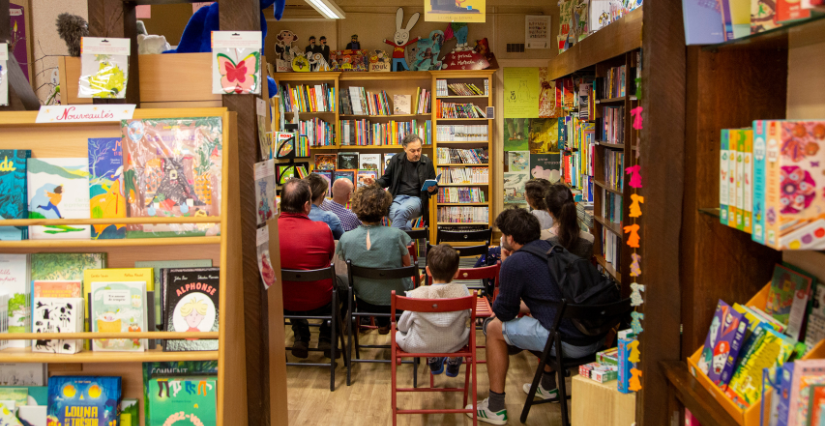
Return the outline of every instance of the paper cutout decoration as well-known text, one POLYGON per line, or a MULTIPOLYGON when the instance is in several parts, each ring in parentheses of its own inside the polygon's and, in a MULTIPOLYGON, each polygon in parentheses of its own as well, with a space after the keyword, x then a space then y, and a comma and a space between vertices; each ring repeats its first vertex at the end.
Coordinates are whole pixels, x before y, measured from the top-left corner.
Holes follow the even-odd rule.
POLYGON ((292 61, 292 67, 293 71, 298 72, 310 72, 310 63, 305 54, 301 52, 297 52, 294 57, 292 61))
POLYGON ((635 253, 633 253, 632 255, 631 253, 632 263, 629 269, 631 269, 630 276, 636 277, 640 276, 642 272, 640 268, 641 257, 642 256, 635 253))
POLYGON ((623 227, 624 233, 629 234, 627 241, 627 245, 632 248, 640 248, 639 244, 640 238, 638 234, 639 226, 637 223, 632 225, 623 227))
POLYGON ((630 370, 632 376, 629 381, 629 385, 628 389, 632 391, 638 391, 642 389, 640 379, 642 375, 642 371, 634 368, 630 370))
POLYGON ((632 127, 636 130, 641 130, 643 127, 643 116, 642 118, 643 106, 639 106, 634 108, 630 111, 633 118, 632 127))
POLYGON ((308 54, 308 60, 311 72, 324 72, 329 71, 329 65, 322 53, 318 52, 308 54))
POLYGON ((630 174, 630 178, 629 185, 635 189, 642 188, 642 181, 640 173, 641 168, 639 164, 632 166, 625 169, 626 174, 630 174))
POLYGON ((632 218, 636 218, 642 215, 641 209, 639 205, 644 203, 644 197, 636 194, 631 194, 631 198, 632 202, 629 208, 630 211, 629 216, 632 218))
POLYGON ((423 38, 418 40, 415 46, 415 58, 411 61, 410 68, 411 71, 419 71, 440 70, 442 66, 442 62, 438 60, 441 53, 441 48, 445 40, 445 33, 440 30, 435 30, 430 33, 429 38, 423 38))
POLYGON ((261 32, 257 31, 216 31, 212 33, 213 77, 212 94, 259 94, 261 90, 260 86, 261 78, 260 60, 261 42, 261 32))
POLYGON ((632 292, 630 297, 631 299, 631 306, 639 306, 645 301, 642 299, 641 292, 645 291, 645 286, 637 283, 632 283, 631 286, 632 292))
POLYGON ((632 363, 636 363, 640 362, 640 352, 638 348, 640 342, 639 340, 635 340, 630 343, 626 346, 630 349, 630 354, 627 360, 632 363))
POLYGON ((642 333, 643 329, 640 321, 644 319, 644 314, 639 312, 633 311, 635 312, 631 312, 632 321, 630 325, 634 333, 638 335, 642 333))
POLYGON ((289 30, 281 30, 277 36, 277 40, 275 44, 276 60, 276 72, 289 72, 293 71, 292 64, 296 52, 300 49, 293 45, 299 39, 296 33, 289 30))
POLYGON ((390 57, 384 50, 380 50, 376 49, 371 51, 369 55, 369 72, 390 72, 390 57))
POLYGON ((396 30, 392 41, 384 39, 384 43, 393 46, 392 61, 392 71, 409 71, 405 51, 407 46, 418 42, 419 36, 410 40, 410 31, 417 22, 420 16, 419 12, 413 14, 405 27, 402 26, 404 14, 403 8, 398 7, 396 14, 396 30))

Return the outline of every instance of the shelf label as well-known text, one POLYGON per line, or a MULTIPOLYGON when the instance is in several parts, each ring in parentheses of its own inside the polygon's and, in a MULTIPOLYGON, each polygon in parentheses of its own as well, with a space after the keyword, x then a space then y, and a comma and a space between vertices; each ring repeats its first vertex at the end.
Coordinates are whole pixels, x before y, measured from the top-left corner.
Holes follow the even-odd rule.
POLYGON ((41 106, 35 123, 88 122, 115 122, 132 118, 136 106, 133 104, 96 104, 90 105, 41 106))

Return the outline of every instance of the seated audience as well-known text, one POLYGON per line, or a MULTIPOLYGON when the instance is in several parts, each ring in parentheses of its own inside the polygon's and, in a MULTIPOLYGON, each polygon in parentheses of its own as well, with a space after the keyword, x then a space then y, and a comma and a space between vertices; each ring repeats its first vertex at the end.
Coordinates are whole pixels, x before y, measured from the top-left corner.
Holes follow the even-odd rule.
MULTIPOLYGON (((280 239, 281 267, 285 269, 302 270, 313 270, 329 267, 334 253, 335 245, 330 229, 325 223, 311 221, 308 216, 311 208, 311 189, 307 182, 293 177, 284 185, 281 200, 281 212, 278 222, 280 235, 289 237, 280 239)), ((284 281, 282 286, 284 313, 288 315, 326 315, 332 312, 331 298, 333 285, 330 279, 311 282, 296 282, 284 281)), ((307 320, 291 320, 295 339, 292 354, 299 358, 307 358, 310 333, 307 320)), ((325 321, 320 328, 318 348, 323 350, 326 357, 331 355, 331 330, 325 321)))
MULTIPOLYGON (((401 229, 381 225, 382 218, 388 214, 392 199, 391 194, 375 184, 357 188, 353 197, 352 204, 353 211, 362 223, 358 228, 344 234, 337 245, 336 252, 343 261, 351 260, 353 265, 372 268, 398 268, 411 265, 410 255, 407 247, 411 242, 411 238, 401 229)), ((377 313, 390 313, 391 291, 395 290, 398 295, 412 288, 411 278, 383 280, 356 278, 354 285, 357 309, 364 312, 377 313)), ((390 317, 377 317, 376 320, 380 334, 389 334, 390 317)))
POLYGON ((544 201, 547 208, 554 220, 552 228, 541 230, 541 240, 548 240, 555 245, 560 245, 575 255, 589 260, 593 254, 594 236, 580 228, 578 221, 578 216, 574 199, 572 192, 566 185, 559 183, 550 186, 544 201))
MULTIPOLYGON (((467 344, 470 330, 466 323, 471 312, 461 311, 437 313, 404 312, 396 325, 399 332, 396 336, 396 341, 401 349, 410 353, 450 353, 458 351, 467 344)), ((470 295, 466 285, 449 283, 458 276, 460 258, 457 251, 447 244, 439 244, 428 251, 426 273, 431 277, 433 285, 420 287, 406 293, 407 297, 421 299, 442 299, 466 297, 470 295)), ((434 376, 444 372, 446 363, 446 376, 457 377, 463 357, 428 358, 428 364, 434 376)))
POLYGON ((530 179, 525 185, 525 194, 527 202, 532 210, 532 214, 538 218, 541 229, 547 229, 552 227, 554 223, 553 217, 548 213, 545 201, 546 194, 552 184, 548 180, 539 178, 537 179, 530 179))
POLYGON ((309 214, 309 218, 314 221, 318 221, 326 223, 331 230, 335 240, 338 240, 344 232, 340 219, 333 213, 321 209, 320 206, 324 199, 328 189, 328 181, 318 174, 311 173, 304 179, 310 185, 312 192, 312 203, 311 210, 309 214))
POLYGON ((356 216, 350 209, 346 208, 347 203, 349 202, 353 192, 353 183, 347 179, 338 179, 333 183, 332 190, 332 200, 325 199, 320 206, 321 210, 334 213, 340 220, 342 224, 344 232, 352 230, 358 227, 361 223, 356 216))
MULTIPOLYGON (((529 245, 545 252, 551 248, 550 242, 539 239, 541 231, 537 219, 524 209, 505 209, 495 220, 495 225, 502 233, 502 264, 500 274, 501 281, 499 294, 492 307, 496 317, 486 325, 486 354, 489 383, 489 397, 479 402, 477 408, 479 421, 494 424, 507 424, 507 414, 505 403, 505 382, 509 364, 508 345, 524 350, 543 351, 549 336, 549 331, 554 325, 556 310, 545 302, 560 302, 563 296, 544 259, 520 249, 529 245), (518 314, 529 310, 531 315, 518 318, 518 314)), ((604 337, 595 338, 582 334, 569 319, 560 324, 563 357, 578 358, 595 353, 602 345, 604 337)), ((555 376, 547 367, 535 397, 547 400, 558 399, 555 376)), ((524 392, 529 392, 530 384, 523 385, 524 392)), ((472 403, 466 407, 472 409, 472 403)), ((552 355, 556 356, 554 347, 552 355)))

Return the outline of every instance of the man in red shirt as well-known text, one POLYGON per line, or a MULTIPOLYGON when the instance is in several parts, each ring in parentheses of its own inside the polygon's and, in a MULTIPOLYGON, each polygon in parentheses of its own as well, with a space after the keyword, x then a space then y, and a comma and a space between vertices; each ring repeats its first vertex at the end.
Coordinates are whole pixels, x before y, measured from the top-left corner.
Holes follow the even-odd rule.
MULTIPOLYGON (((313 222, 308 216, 311 208, 311 190, 308 183, 299 179, 292 178, 285 184, 281 198, 281 213, 278 221, 280 240, 281 265, 283 269, 304 270, 311 270, 329 267, 333 258, 335 246, 331 230, 325 222, 313 222)), ((331 299, 333 284, 329 279, 311 282, 294 282, 286 281, 282 282, 284 311, 285 315, 301 315, 305 316, 326 315, 332 312, 331 299)), ((307 358, 310 333, 307 321, 292 319, 292 327, 295 338, 292 354, 299 358, 307 358)), ((326 358, 331 356, 331 329, 325 321, 320 328, 318 348, 324 351, 326 358)))

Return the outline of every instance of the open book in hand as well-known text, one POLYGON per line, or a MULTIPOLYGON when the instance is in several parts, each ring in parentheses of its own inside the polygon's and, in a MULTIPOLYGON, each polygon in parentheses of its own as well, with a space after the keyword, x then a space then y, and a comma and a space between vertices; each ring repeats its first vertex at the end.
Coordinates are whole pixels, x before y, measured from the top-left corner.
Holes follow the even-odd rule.
POLYGON ((421 192, 429 190, 427 189, 433 186, 437 186, 439 181, 441 177, 441 174, 438 174, 435 179, 429 179, 425 181, 421 189, 421 192))

